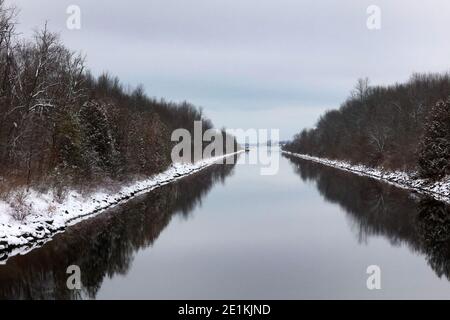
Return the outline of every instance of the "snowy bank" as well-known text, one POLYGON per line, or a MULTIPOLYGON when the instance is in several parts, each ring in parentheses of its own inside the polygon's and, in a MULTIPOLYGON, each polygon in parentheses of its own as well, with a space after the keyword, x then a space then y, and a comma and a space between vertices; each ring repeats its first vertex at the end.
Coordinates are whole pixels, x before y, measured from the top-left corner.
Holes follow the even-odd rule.
POLYGON ((132 198, 186 176, 197 172, 227 157, 243 152, 239 151, 234 153, 202 160, 193 164, 186 164, 176 163, 165 171, 147 179, 135 182, 122 186, 118 192, 98 191, 85 196, 74 190, 70 191, 61 203, 57 201, 51 191, 45 194, 30 190, 21 202, 24 208, 29 211, 22 221, 13 218, 15 210, 10 203, 0 200, 0 261, 5 261, 8 257, 18 254, 24 254, 50 240, 53 235, 62 231, 69 226, 94 216, 107 209, 127 201, 132 198))
POLYGON ((362 165, 354 165, 344 161, 333 160, 295 153, 283 150, 282 153, 292 156, 329 166, 361 175, 384 181, 386 182, 402 188, 412 190, 432 197, 438 200, 450 203, 450 176, 436 182, 430 182, 430 180, 413 178, 414 174, 409 174, 402 171, 388 171, 381 168, 375 168, 362 165))

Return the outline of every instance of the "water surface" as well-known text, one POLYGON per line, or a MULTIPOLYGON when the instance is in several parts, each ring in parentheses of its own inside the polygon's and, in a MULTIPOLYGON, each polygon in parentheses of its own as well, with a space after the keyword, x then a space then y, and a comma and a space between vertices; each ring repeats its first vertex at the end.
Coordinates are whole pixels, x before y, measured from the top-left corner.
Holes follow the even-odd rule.
POLYGON ((271 176, 262 176, 257 165, 215 165, 201 172, 149 193, 96 217, 73 226, 50 242, 26 255, 13 257, 0 268, 0 298, 181 299, 243 299, 362 298, 450 298, 450 209, 442 203, 419 197, 406 191, 374 180, 295 158, 281 156, 279 174, 271 176), (83 286, 81 291, 69 291, 66 286, 66 267, 74 264, 80 266, 83 286), (381 290, 367 290, 368 265, 378 265, 381 269, 381 290))

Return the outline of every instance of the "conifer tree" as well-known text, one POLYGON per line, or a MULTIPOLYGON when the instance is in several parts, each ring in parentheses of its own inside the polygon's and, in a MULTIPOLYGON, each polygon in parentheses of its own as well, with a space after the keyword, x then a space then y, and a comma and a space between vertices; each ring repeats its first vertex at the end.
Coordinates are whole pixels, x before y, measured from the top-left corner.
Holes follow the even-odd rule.
POLYGON ((450 174, 450 100, 444 101, 439 101, 430 111, 424 130, 424 134, 420 143, 419 150, 419 173, 421 177, 436 180, 440 179, 446 175, 450 174))

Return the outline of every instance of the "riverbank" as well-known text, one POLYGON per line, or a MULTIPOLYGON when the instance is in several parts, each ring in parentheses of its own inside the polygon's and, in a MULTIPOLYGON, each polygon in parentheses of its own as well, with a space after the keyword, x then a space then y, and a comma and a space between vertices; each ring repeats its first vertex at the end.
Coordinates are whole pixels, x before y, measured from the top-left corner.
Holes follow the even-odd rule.
POLYGON ((333 160, 295 153, 282 150, 282 153, 299 158, 329 166, 354 173, 360 175, 369 177, 389 183, 401 188, 410 190, 433 197, 434 199, 450 203, 450 176, 436 182, 431 182, 425 179, 421 179, 413 178, 413 174, 409 174, 402 171, 389 171, 379 168, 374 168, 363 165, 354 165, 344 161, 333 160))
POLYGON ((136 196, 150 191, 179 179, 195 173, 223 159, 243 152, 242 150, 234 153, 202 160, 193 164, 174 164, 165 171, 147 179, 134 182, 123 186, 116 192, 109 192, 105 190, 100 190, 88 195, 83 195, 74 190, 70 191, 62 202, 57 202, 52 192, 43 194, 33 190, 29 191, 25 200, 25 204, 30 213, 21 221, 13 218, 14 210, 9 203, 0 200, 0 261, 4 261, 11 256, 26 253, 48 241, 56 234, 63 231, 67 227, 99 214, 110 208, 125 202, 136 196))

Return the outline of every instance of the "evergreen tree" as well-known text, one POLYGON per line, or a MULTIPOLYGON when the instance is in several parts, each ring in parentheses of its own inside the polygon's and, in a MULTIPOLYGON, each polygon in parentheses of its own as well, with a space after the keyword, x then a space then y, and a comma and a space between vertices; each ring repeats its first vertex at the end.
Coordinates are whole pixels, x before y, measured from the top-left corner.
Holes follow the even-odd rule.
POLYGON ((100 169, 105 172, 110 172, 112 168, 113 156, 113 141, 107 116, 105 110, 98 102, 91 101, 84 104, 80 111, 80 115, 81 123, 84 129, 84 150, 86 158, 93 160, 88 164, 93 169, 100 169))
POLYGON ((419 148, 419 173, 421 177, 436 180, 440 179, 446 175, 450 174, 450 100, 445 101, 439 101, 431 110, 424 128, 425 130, 419 148))
POLYGON ((57 118, 56 120, 54 136, 53 141, 54 139, 54 158, 51 166, 54 167, 59 164, 60 169, 64 169, 65 173, 75 172, 79 174, 83 166, 82 144, 82 135, 79 118, 76 115, 68 112, 62 112, 57 118))

